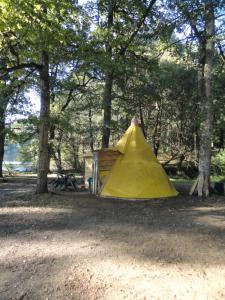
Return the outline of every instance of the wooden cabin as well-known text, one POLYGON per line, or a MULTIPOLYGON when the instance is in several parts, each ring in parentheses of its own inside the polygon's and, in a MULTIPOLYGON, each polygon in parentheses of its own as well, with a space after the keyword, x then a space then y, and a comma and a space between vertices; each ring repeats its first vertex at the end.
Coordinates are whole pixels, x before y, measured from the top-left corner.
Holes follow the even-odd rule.
POLYGON ((89 186, 88 181, 89 178, 92 178, 92 191, 95 195, 99 193, 107 178, 115 162, 120 155, 120 152, 117 151, 113 149, 107 148, 104 149, 102 149, 94 151, 93 153, 84 155, 85 165, 85 186, 87 187, 89 186))

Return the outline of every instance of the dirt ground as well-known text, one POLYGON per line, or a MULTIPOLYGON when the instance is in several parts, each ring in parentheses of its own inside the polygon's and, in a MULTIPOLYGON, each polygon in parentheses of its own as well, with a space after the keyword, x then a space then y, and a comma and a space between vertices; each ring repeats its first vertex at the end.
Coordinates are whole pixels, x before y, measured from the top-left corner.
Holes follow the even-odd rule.
POLYGON ((225 299, 225 197, 213 197, 206 201, 200 201, 196 198, 190 197, 183 194, 175 198, 161 200, 139 201, 130 201, 107 199, 102 199, 83 192, 59 192, 42 196, 34 195, 35 180, 31 178, 13 178, 4 183, 0 183, 0 300, 17 300, 38 299, 44 300, 71 299, 87 300, 102 299, 112 300, 123 299, 180 299, 184 300, 225 299))

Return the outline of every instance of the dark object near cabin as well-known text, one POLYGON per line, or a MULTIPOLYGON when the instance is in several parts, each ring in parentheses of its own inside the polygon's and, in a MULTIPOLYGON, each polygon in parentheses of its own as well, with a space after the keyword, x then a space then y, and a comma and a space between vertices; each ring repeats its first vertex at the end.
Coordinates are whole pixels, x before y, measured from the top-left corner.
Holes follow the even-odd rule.
POLYGON ((224 195, 224 183, 222 182, 215 182, 214 184, 213 193, 220 195, 224 195))
POLYGON ((57 173, 57 178, 53 180, 50 184, 52 185, 53 189, 68 190, 71 188, 76 191, 78 191, 77 182, 74 174, 65 174, 59 173, 58 175, 57 173))

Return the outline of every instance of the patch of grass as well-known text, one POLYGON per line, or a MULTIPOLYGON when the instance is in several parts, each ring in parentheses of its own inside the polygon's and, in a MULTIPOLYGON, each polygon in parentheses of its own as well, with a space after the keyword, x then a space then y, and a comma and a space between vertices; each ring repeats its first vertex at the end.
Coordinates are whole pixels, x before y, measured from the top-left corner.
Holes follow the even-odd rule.
POLYGON ((170 177, 170 179, 173 183, 178 184, 183 184, 192 185, 195 179, 190 179, 179 177, 170 177))
POLYGON ((214 182, 220 182, 221 181, 225 183, 225 176, 219 175, 212 175, 211 177, 211 181, 214 182))
MULTIPOLYGON (((185 184, 192 185, 196 179, 197 178, 193 179, 188 179, 176 176, 172 176, 174 177, 170 177, 170 180, 175 184, 185 184)), ((221 181, 225 183, 225 176, 213 175, 211 177, 211 181, 214 182, 219 182, 221 181)))

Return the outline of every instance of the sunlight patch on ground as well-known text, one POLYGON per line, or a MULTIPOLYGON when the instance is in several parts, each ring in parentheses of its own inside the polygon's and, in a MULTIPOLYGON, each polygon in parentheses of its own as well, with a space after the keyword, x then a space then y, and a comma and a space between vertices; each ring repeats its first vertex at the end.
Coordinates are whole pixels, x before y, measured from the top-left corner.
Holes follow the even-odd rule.
POLYGON ((85 287, 90 292, 101 287, 103 291, 100 299, 105 299, 109 300, 118 299, 175 299, 198 299, 219 299, 225 295, 223 292, 224 284, 225 267, 217 266, 219 267, 196 268, 188 264, 176 265, 167 264, 161 265, 150 261, 148 265, 138 265, 137 262, 131 262, 125 258, 107 260, 103 257, 100 261, 93 260, 92 264, 88 264, 85 268, 79 264, 71 267, 68 273, 68 285, 77 288, 76 283, 82 281, 87 283, 85 287), (214 280, 214 276, 217 276, 217 281, 214 280))
MULTIPOLYGON (((62 213, 69 213, 73 210, 66 208, 58 208, 40 207, 26 207, 23 206, 19 207, 0 207, 0 214, 19 215, 23 215, 23 217, 29 217, 30 214, 46 214, 51 213, 55 214, 62 213)), ((32 216, 33 218, 33 215, 32 216)))
POLYGON ((218 228, 223 229, 225 229, 225 216, 216 215, 212 216, 212 215, 210 216, 204 216, 196 217, 195 219, 195 223, 198 225, 203 225, 207 227, 209 226, 218 228))
MULTIPOLYGON (((23 233, 23 238, 19 235, 15 238, 8 238, 6 242, 1 244, 0 255, 0 261, 4 262, 5 257, 11 257, 11 263, 18 264, 18 262, 23 261, 25 262, 30 261, 37 259, 54 258, 56 259, 66 257, 75 256, 79 256, 81 260, 85 255, 86 257, 93 256, 93 248, 99 246, 93 238, 88 238, 88 237, 84 240, 80 235, 79 230, 72 232, 71 238, 67 239, 67 240, 63 238, 64 232, 61 232, 61 239, 55 238, 50 235, 48 231, 45 231, 42 235, 40 240, 30 239, 26 240, 26 233, 23 233), (17 243, 17 247, 15 249, 14 245, 15 241, 17 243)), ((36 239, 41 237, 39 235, 36 239)))
MULTIPOLYGON (((184 300, 195 299, 221 299, 225 298, 224 289, 225 265, 214 266, 204 265, 204 266, 188 263, 175 263, 157 262, 151 258, 141 261, 125 253, 123 254, 119 253, 110 258, 105 252, 106 248, 91 237, 85 239, 79 236, 79 231, 73 233, 74 240, 69 243, 69 239, 61 240, 61 243, 45 233, 42 237, 42 241, 32 241, 32 248, 28 242, 23 241, 16 247, 12 246, 1 250, 1 262, 4 263, 4 253, 5 257, 10 255, 12 268, 17 265, 17 270, 29 269, 41 273, 47 261, 52 261, 52 266, 58 269, 57 264, 64 258, 64 263, 58 271, 58 273, 52 274, 51 280, 59 290, 64 285, 72 295, 74 293, 80 295, 80 299, 102 299, 106 300, 123 299, 161 299, 180 299, 184 300)), ((3 279, 6 282, 8 278, 3 279)), ((12 276, 10 274, 4 276, 12 276)), ((111 249, 114 254, 116 253, 111 249)))
MULTIPOLYGON (((225 206, 219 206, 217 207, 194 207, 190 210, 192 211, 207 212, 214 212, 221 211, 225 211, 225 206)), ((186 210, 185 208, 184 210, 186 210)))
MULTIPOLYGON (((134 299, 138 300, 149 299, 180 299, 184 300, 221 299, 225 297, 224 290, 225 266, 222 262, 221 252, 216 256, 217 245, 213 244, 211 249, 207 238, 203 235, 197 235, 191 238, 189 234, 170 233, 169 238, 167 232, 155 232, 143 231, 142 235, 138 234, 138 227, 135 227, 137 235, 129 234, 132 229, 130 225, 126 228, 120 227, 121 240, 117 240, 117 235, 110 237, 110 231, 108 238, 104 235, 94 235, 92 231, 88 231, 77 228, 72 230, 64 229, 53 232, 49 229, 32 233, 29 228, 17 234, 3 238, 0 251, 0 262, 2 266, 10 256, 10 268, 15 271, 6 273, 3 278, 5 283, 10 282, 10 277, 23 272, 25 282, 32 287, 36 282, 31 276, 39 277, 48 274, 48 278, 43 279, 47 286, 48 280, 60 291, 60 289, 68 291, 69 295, 76 295, 75 299, 87 299, 91 300, 98 299, 111 300, 134 299), (179 254, 183 260, 176 260, 179 254), (139 247, 131 245, 139 242, 139 247), (207 255, 212 258, 209 262, 207 255), (201 240, 201 248, 198 247, 201 240), (26 274, 30 275, 29 279, 26 274)), ((26 217, 30 210, 38 215, 40 211, 44 212, 43 208, 31 208, 20 207, 11 209, 17 214, 26 211, 26 217)), ((48 213, 64 211, 62 209, 45 208, 48 213)), ((3 208, 2 211, 9 209, 3 208)))

